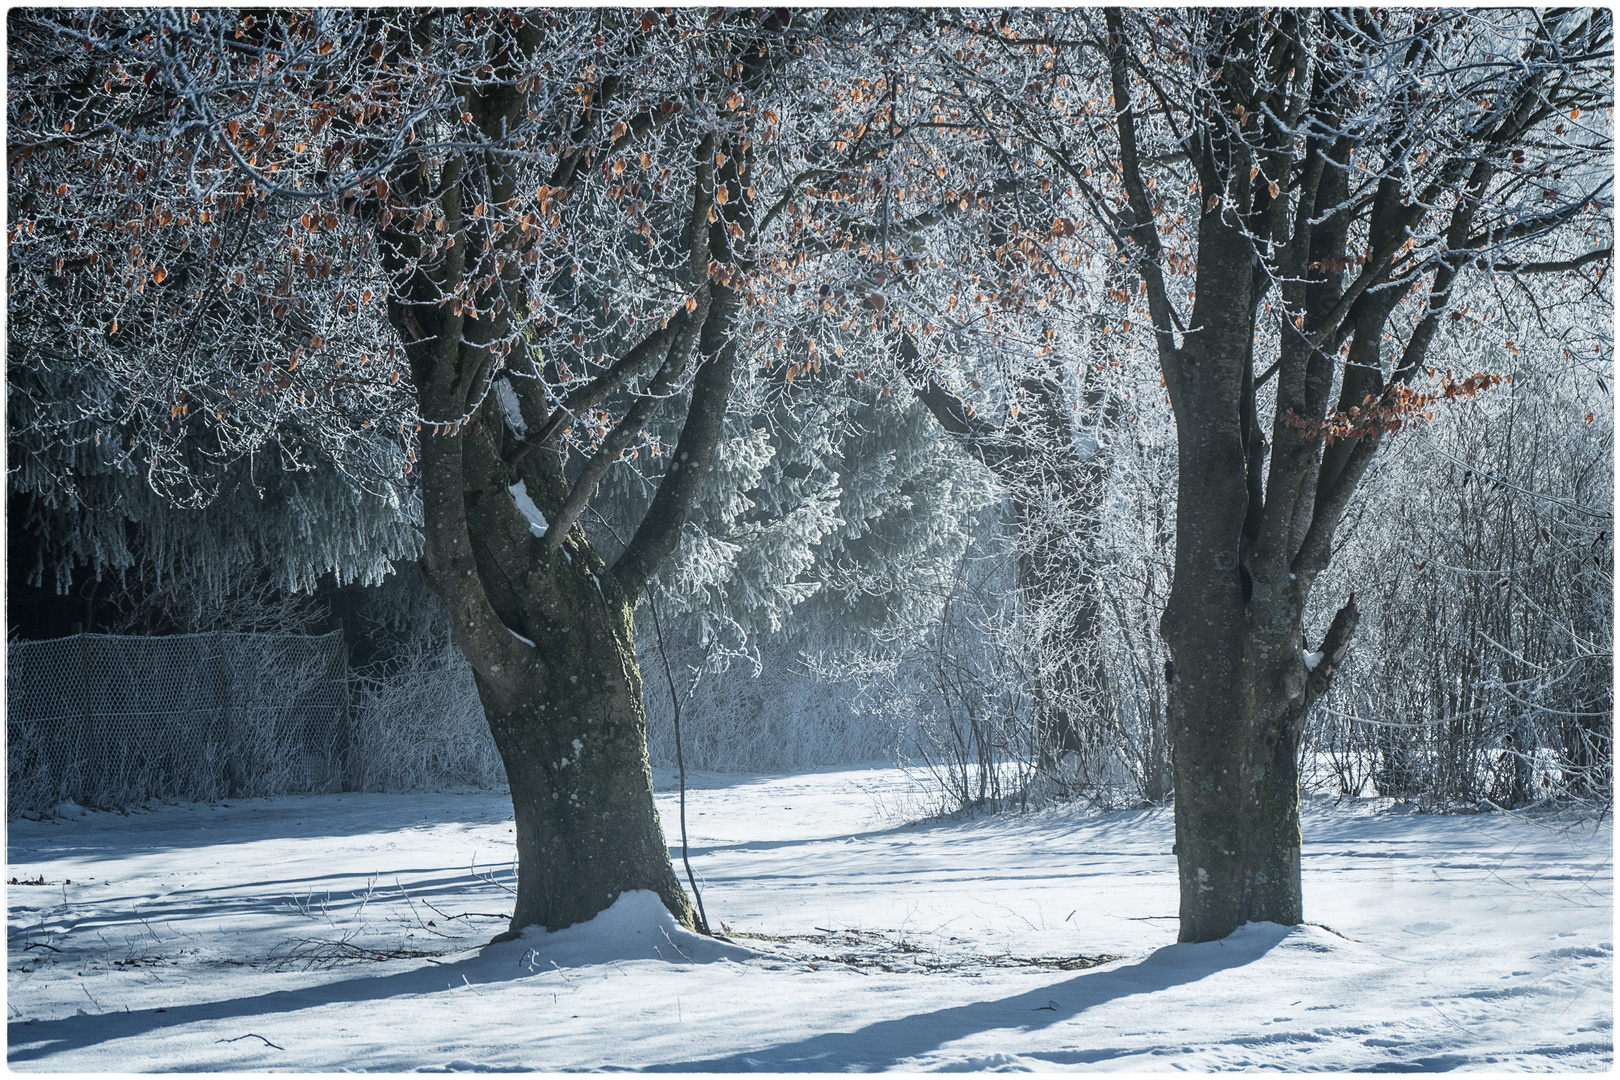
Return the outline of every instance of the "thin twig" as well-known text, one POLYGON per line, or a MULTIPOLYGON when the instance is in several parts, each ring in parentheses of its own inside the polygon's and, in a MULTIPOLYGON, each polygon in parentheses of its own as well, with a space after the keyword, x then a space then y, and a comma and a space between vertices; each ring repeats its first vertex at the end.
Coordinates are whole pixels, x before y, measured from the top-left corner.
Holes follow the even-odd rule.
POLYGON ((510 913, 505 914, 470 912, 465 912, 453 915, 448 914, 424 898, 422 903, 434 912, 447 921, 468 917, 478 917, 500 919, 507 919, 511 917, 510 913))
POLYGON ((215 1043, 232 1043, 248 1038, 258 1038, 268 1046, 272 1048, 285 1051, 284 1048, 272 1042, 263 1036, 255 1033, 247 1033, 249 1034, 230 1039, 218 1039, 215 1043))
MULTIPOLYGON (((704 934, 712 936, 699 889, 689 859, 686 813, 686 775, 681 736, 681 702, 674 683, 672 670, 662 631, 656 600, 649 594, 648 601, 652 615, 656 641, 671 695, 675 744, 679 781, 679 814, 682 858, 693 893, 701 928, 704 934)), ((692 690, 697 685, 694 679, 692 690)))

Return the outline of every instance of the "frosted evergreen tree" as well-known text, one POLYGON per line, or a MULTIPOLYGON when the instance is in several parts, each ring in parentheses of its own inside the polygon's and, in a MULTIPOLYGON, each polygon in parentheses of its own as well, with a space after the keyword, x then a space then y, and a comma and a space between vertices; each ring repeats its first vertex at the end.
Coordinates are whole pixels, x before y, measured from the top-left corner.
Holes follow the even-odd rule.
MULTIPOLYGON (((102 597, 119 592, 126 603, 157 602, 178 588, 199 611, 255 589, 285 596, 313 591, 318 581, 372 584, 421 552, 419 499, 405 467, 411 448, 398 434, 414 421, 409 388, 383 377, 340 379, 322 394, 280 362, 268 381, 262 374, 270 354, 307 351, 313 326, 292 309, 283 323, 255 304, 233 306, 234 326, 199 317, 179 324, 172 355, 155 352, 157 321, 175 325, 170 310, 128 302, 94 335, 81 319, 63 316, 97 287, 49 257, 41 266, 15 247, 7 356, 8 503, 12 537, 11 583, 64 597, 76 576, 99 582, 102 597)), ((48 250, 84 228, 88 207, 58 206, 40 221, 33 155, 25 148, 13 156, 11 214, 31 223, 48 250)), ((203 291, 223 285, 204 258, 183 246, 146 267, 153 295, 187 286, 203 291)), ((234 217, 232 236, 247 250, 282 232, 284 225, 260 213, 234 217)), ((75 252, 83 271, 94 266, 88 246, 75 252)))
MULTIPOLYGON (((911 394, 886 392, 873 381, 830 375, 786 380, 779 368, 749 384, 734 402, 724 438, 676 554, 651 589, 683 694, 693 681, 698 686, 690 714, 705 717, 694 740, 689 733, 687 758, 706 766, 782 767, 890 755, 897 738, 889 718, 853 714, 862 692, 853 678, 835 679, 824 659, 886 647, 883 642, 914 640, 933 629, 961 555, 995 529, 1003 510, 984 467, 950 442, 911 394)), ((609 545, 621 519, 633 518, 650 484, 628 469, 615 484, 615 506, 600 530, 609 545)), ((661 688, 649 700, 656 759, 672 756, 668 698, 661 688)), ((643 603, 638 620, 644 662, 661 671, 655 629, 643 603)))

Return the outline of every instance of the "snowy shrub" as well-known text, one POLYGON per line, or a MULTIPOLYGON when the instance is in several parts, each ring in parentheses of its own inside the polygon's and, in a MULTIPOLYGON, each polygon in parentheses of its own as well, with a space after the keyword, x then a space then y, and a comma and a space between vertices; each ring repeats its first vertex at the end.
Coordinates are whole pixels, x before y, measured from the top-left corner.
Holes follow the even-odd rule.
POLYGON ((1140 803, 1140 785, 1129 769, 1119 731, 1098 721, 1096 685, 1072 667, 1062 681, 1052 678, 1053 667, 1074 657, 1049 655, 1053 639, 1037 621, 1052 612, 1030 610, 1026 595, 1015 589, 1016 549, 1001 538, 987 537, 981 549, 959 560, 934 620, 919 633, 891 635, 866 650, 825 655, 818 660, 818 674, 860 685, 854 706, 897 737, 900 763, 923 781, 939 814, 1037 806, 1078 797, 1101 806, 1140 803), (1042 692, 1048 693, 1047 704, 1074 720, 1074 735, 1063 749, 1055 749, 1042 732, 1042 692), (1046 688, 1062 686, 1061 702, 1046 688))
POLYGON ((414 568, 407 568, 378 587, 360 590, 345 609, 354 621, 351 725, 345 782, 352 790, 400 792, 463 788, 494 789, 504 787, 507 781, 474 682, 472 669, 451 642, 449 622, 440 603, 414 568))
POLYGON ((1519 807, 1547 801, 1607 801, 1612 798, 1612 423, 1607 410, 1589 423, 1570 422, 1585 408, 1581 383, 1561 374, 1521 372, 1510 388, 1412 434, 1402 452, 1383 462, 1370 487, 1372 504, 1343 530, 1345 549, 1329 570, 1328 595, 1355 590, 1362 614, 1356 641, 1332 690, 1315 710, 1307 743, 1307 779, 1351 795, 1367 790, 1432 808, 1519 807))
POLYGON ((463 788, 494 789, 504 787, 507 780, 476 690, 471 667, 445 637, 436 641, 419 639, 410 642, 382 669, 354 675, 347 780, 354 790, 400 792, 463 788))

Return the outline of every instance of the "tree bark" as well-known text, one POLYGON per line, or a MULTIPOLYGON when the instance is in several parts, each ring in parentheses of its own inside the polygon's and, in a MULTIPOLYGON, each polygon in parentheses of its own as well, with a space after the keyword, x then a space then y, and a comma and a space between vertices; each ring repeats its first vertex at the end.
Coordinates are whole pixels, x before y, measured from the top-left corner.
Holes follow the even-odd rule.
MULTIPOLYGON (((1376 432, 1343 441, 1324 476, 1324 441, 1293 426, 1300 417, 1321 417, 1328 411, 1336 345, 1353 334, 1339 409, 1383 389, 1379 342, 1394 294, 1368 294, 1352 308, 1342 282, 1348 223, 1344 194, 1347 147, 1315 136, 1297 176, 1298 211, 1290 230, 1279 188, 1255 177, 1285 173, 1295 140, 1287 124, 1238 139, 1215 125, 1195 127, 1185 140, 1203 202, 1197 223, 1196 299, 1180 339, 1162 268, 1160 241, 1137 146, 1123 14, 1111 8, 1106 15, 1126 210, 1118 221, 1143 280, 1177 432, 1179 469, 1174 580, 1160 627, 1167 651, 1167 710, 1172 754, 1182 942, 1219 939, 1248 921, 1301 922, 1298 751, 1308 707, 1326 690, 1355 630, 1357 614, 1352 596, 1313 655, 1307 651, 1302 624, 1313 581, 1327 564, 1336 523, 1378 444, 1376 432), (1301 313, 1279 335, 1277 362, 1265 377, 1253 370, 1259 304, 1275 287, 1286 311, 1301 313), (1256 389, 1271 373, 1278 377, 1271 443, 1260 430, 1256 389)), ((1330 79, 1304 84, 1297 35, 1283 30, 1262 50, 1264 20, 1234 11, 1213 22, 1211 44, 1245 73, 1211 89, 1211 105, 1240 116, 1255 106, 1262 86, 1277 117, 1297 117, 1307 101, 1330 119, 1339 105, 1330 79)), ((1375 243, 1400 228, 1405 209, 1384 192, 1373 211, 1375 243)), ((1388 262, 1374 265, 1366 280, 1387 273, 1388 262)))
MULTIPOLYGON (((511 478, 496 441, 501 419, 492 397, 468 430, 423 441, 424 510, 429 536, 423 572, 451 616, 453 636, 474 671, 481 702, 505 766, 513 799, 519 887, 509 934, 535 924, 554 930, 591 918, 626 891, 654 891, 681 923, 696 927, 692 908, 674 873, 655 806, 646 746, 645 713, 633 635, 634 589, 628 589, 594 550, 577 522, 553 550, 516 511, 507 487, 511 478)), ((524 479, 540 505, 557 505, 561 476, 542 467, 558 459, 554 449, 525 464, 524 479)), ((729 379, 717 389, 721 409, 729 379)))
POLYGON ((1175 792, 1176 848, 1180 873, 1181 941, 1213 941, 1250 920, 1294 924, 1301 921, 1297 753, 1306 686, 1302 641, 1303 591, 1287 578, 1257 582, 1239 557, 1249 513, 1250 449, 1241 431, 1242 393, 1250 361, 1252 295, 1248 240, 1214 221, 1201 232, 1199 306, 1209 297, 1203 335, 1193 336, 1166 382, 1171 382, 1180 458, 1174 579, 1160 629, 1170 656, 1167 702, 1175 792))
POLYGON ((559 552, 548 574, 551 596, 527 663, 508 673, 495 664, 473 665, 482 703, 507 773, 513 798, 518 866, 518 890, 511 925, 513 933, 530 924, 559 929, 590 918, 628 890, 654 891, 681 923, 696 926, 690 905, 674 873, 655 805, 647 755, 642 690, 632 634, 632 605, 590 550, 576 548, 574 554, 559 552))
MULTIPOLYGON (((518 258, 502 258, 518 230, 492 231, 479 213, 463 213, 464 186, 495 206, 516 196, 515 179, 499 155, 470 154, 447 161, 436 194, 421 190, 427 170, 397 169, 391 179, 396 190, 437 201, 454 244, 431 271, 418 271, 391 306, 391 320, 406 346, 423 418, 421 461, 425 546, 421 569, 449 615, 454 641, 474 670, 478 692, 508 776, 514 809, 519 885, 508 937, 533 924, 555 930, 589 919, 630 890, 651 890, 682 924, 696 928, 695 914, 675 874, 653 798, 640 676, 633 637, 633 609, 649 579, 675 550, 695 496, 715 456, 734 374, 743 297, 714 276, 716 268, 739 261, 731 242, 748 237, 753 189, 742 178, 752 156, 746 135, 697 132, 688 148, 695 165, 686 225, 677 243, 686 302, 640 343, 627 343, 601 376, 560 403, 549 400, 541 379, 511 379, 528 438, 510 430, 490 383, 526 314, 527 298, 518 258), (662 407, 689 394, 682 431, 650 507, 613 566, 598 556, 581 519, 600 481, 662 407), (591 445, 565 452, 563 415, 583 416, 600 402, 620 414, 591 445), (442 298, 478 292, 467 283, 498 281, 504 304, 468 317, 442 298)), ((466 109, 493 142, 520 122, 527 98, 497 84, 486 95, 468 94, 466 109)), ((555 190, 586 175, 567 154, 551 181, 555 190)), ((390 237, 401 256, 421 257, 422 239, 398 231, 390 237)), ((757 77, 779 58, 761 49, 743 64, 745 77, 757 77)), ((615 92, 605 81, 598 102, 615 92)))

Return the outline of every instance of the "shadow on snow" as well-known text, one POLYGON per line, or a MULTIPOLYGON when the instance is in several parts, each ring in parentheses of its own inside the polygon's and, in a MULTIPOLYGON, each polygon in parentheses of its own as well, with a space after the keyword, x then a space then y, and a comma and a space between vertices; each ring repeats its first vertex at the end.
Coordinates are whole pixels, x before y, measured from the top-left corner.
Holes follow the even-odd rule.
MULTIPOLYGON (((959 1039, 989 1031, 1033 1031, 1064 1022, 1105 1003, 1186 984, 1257 961, 1291 932, 1289 928, 1267 924, 1248 926, 1226 941, 1165 947, 1137 962, 1088 970, 1068 980, 995 1001, 978 1002, 877 1022, 855 1031, 819 1034, 789 1043, 712 1058, 664 1062, 647 1067, 651 1071, 823 1071, 890 1067, 959 1039)), ((523 941, 484 947, 461 960, 387 975, 351 978, 317 987, 170 1008, 165 1012, 83 1015, 49 1021, 13 1022, 8 1025, 8 1061, 14 1065, 47 1059, 57 1054, 206 1021, 265 1016, 339 1004, 381 1001, 396 996, 438 993, 473 985, 508 983, 554 970, 543 949, 538 954, 539 971, 523 941)), ((1142 1050, 1096 1048, 1037 1055, 1064 1065, 1090 1063, 1142 1050)), ((670 950, 656 950, 668 963, 692 962, 670 941, 670 950)), ((617 958, 597 953, 588 962, 605 963, 617 958)))

